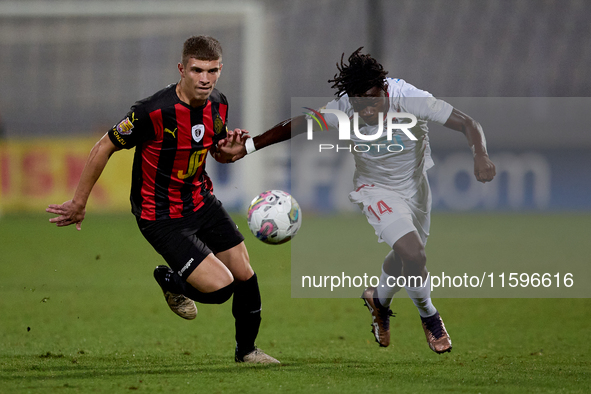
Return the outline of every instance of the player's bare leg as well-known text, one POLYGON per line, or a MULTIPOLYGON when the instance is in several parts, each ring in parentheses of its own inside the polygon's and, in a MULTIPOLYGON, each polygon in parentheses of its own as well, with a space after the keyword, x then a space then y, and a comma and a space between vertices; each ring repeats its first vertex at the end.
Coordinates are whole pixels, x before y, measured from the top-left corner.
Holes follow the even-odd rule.
POLYGON ((426 258, 424 246, 417 232, 410 232, 402 237, 395 243, 393 248, 395 252, 402 260, 402 273, 407 280, 407 286, 405 287, 409 296, 419 311, 423 327, 429 347, 437 353, 442 353, 451 351, 452 347, 452 343, 437 309, 432 305, 430 294, 430 281, 426 267, 426 258))
POLYGON ((235 280, 230 270, 213 254, 209 254, 194 270, 187 278, 187 282, 193 287, 203 293, 210 293, 230 285, 235 280))
POLYGON ((243 242, 238 245, 228 250, 218 253, 217 256, 226 266, 230 271, 235 279, 233 303, 232 308, 232 312, 235 319, 236 335, 236 342, 235 361, 240 362, 262 364, 276 364, 280 362, 256 347, 255 341, 258 334, 261 320, 261 300, 257 277, 249 262, 249 258, 247 250, 243 242))
POLYGON ((236 281, 246 281, 254 275, 254 272, 249 262, 249 256, 244 241, 238 245, 228 250, 217 253, 216 257, 224 264, 231 273, 233 277, 236 281))

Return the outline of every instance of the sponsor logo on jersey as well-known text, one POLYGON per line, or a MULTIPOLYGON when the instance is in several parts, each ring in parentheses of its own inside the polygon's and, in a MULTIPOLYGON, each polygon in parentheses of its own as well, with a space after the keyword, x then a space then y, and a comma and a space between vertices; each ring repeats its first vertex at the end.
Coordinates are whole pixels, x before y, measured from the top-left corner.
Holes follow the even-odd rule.
POLYGON ((115 130, 113 134, 117 140, 122 146, 126 144, 126 141, 120 136, 118 131, 115 130))
POLYGON ((175 129, 171 131, 170 129, 166 128, 164 128, 164 132, 167 133, 171 134, 174 137, 172 138, 176 138, 176 134, 175 133, 177 132, 177 128, 175 128, 175 129))
POLYGON ((218 114, 214 122, 214 132, 216 135, 222 132, 223 128, 223 122, 220 116, 218 114))
POLYGON ((205 133, 205 126, 202 124, 197 124, 192 127, 192 136, 195 142, 200 142, 202 139, 205 133))
POLYGON ((189 159, 188 167, 186 173, 181 170, 180 169, 177 173, 178 178, 182 180, 194 176, 199 168, 205 160, 207 153, 208 149, 203 149, 194 152, 189 159))
POLYGON ((116 126, 116 130, 118 131, 120 135, 128 135, 132 133, 132 129, 134 128, 133 121, 135 120, 133 112, 132 114, 132 120, 130 120, 128 116, 123 120, 116 126))

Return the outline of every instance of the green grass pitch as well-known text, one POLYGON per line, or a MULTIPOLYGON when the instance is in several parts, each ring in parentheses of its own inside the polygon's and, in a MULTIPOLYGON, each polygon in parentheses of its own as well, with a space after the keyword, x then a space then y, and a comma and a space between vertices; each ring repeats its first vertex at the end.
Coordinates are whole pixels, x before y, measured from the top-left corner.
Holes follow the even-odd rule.
MULTIPOLYGON (((559 393, 591 393, 590 335, 591 331, 590 299, 435 299, 454 343, 453 352, 439 356, 428 349, 416 310, 409 299, 394 300, 393 308, 398 315, 392 322, 392 346, 380 349, 370 335, 370 318, 360 299, 291 299, 290 245, 270 246, 260 243, 244 230, 253 266, 258 273, 263 301, 263 320, 257 345, 283 362, 279 367, 236 365, 233 360, 234 341, 230 302, 220 306, 200 305, 196 321, 183 321, 169 310, 151 272, 162 261, 140 234, 132 215, 88 215, 80 233, 73 228, 58 229, 48 223, 49 215, 8 215, 0 218, 0 393, 176 393, 327 392, 350 393, 372 392, 559 393)), ((530 258, 533 252, 548 254, 543 247, 556 242, 564 249, 557 251, 557 258, 589 260, 588 234, 591 223, 590 215, 468 215, 434 214, 427 253, 430 259, 444 265, 447 259, 477 258, 482 249, 496 248, 510 258, 530 258), (516 241, 509 230, 530 222, 528 239, 538 240, 540 248, 516 241)), ((371 230, 360 217, 334 220, 336 227, 349 219, 371 235, 371 230)), ((304 216, 302 235, 306 230, 306 221, 328 220, 304 216)), ((248 229, 243 218, 235 217, 241 229, 248 229)), ((378 260, 370 271, 379 273, 378 260)))

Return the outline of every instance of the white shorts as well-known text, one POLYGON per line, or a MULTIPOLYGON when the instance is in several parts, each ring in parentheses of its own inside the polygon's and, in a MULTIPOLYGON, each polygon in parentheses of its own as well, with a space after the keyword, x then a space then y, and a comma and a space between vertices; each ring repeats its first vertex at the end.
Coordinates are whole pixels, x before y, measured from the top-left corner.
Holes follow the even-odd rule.
POLYGON ((409 232, 417 231, 424 245, 429 235, 431 203, 431 192, 426 174, 418 186, 418 192, 410 198, 403 198, 398 193, 373 185, 366 185, 349 194, 350 201, 357 204, 366 216, 369 223, 375 229, 375 233, 378 237, 378 242, 386 242, 391 248, 396 241, 409 232))

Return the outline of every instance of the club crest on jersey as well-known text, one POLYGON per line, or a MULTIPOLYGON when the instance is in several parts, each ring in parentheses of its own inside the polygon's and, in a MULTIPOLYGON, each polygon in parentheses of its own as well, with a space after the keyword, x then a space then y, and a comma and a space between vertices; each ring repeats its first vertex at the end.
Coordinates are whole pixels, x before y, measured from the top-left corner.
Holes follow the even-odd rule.
POLYGON ((216 135, 223 131, 223 122, 220 116, 218 114, 214 122, 214 132, 216 135))
POLYGON ((134 126, 132 122, 129 118, 130 117, 127 117, 123 120, 118 124, 117 123, 116 130, 122 135, 128 135, 132 133, 132 130, 134 126))
POLYGON ((200 142, 202 139, 205 133, 205 128, 203 124, 197 124, 192 127, 192 136, 195 142, 200 142))

